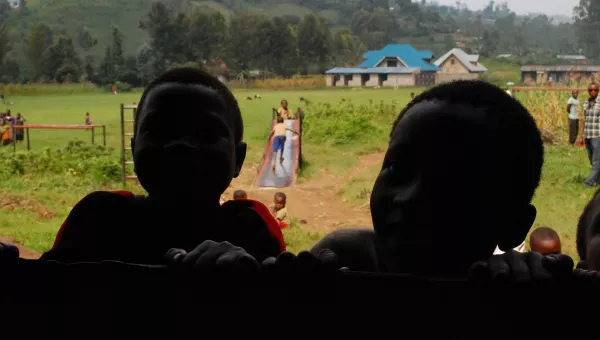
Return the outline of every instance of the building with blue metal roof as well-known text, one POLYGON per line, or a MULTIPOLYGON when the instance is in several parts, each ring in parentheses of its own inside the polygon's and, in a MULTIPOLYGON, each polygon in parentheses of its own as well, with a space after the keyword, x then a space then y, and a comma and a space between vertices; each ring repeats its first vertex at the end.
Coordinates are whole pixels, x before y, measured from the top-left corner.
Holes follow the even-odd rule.
POLYGON ((389 44, 382 49, 377 51, 368 51, 363 55, 364 61, 358 67, 352 68, 344 68, 338 67, 331 69, 326 72, 328 86, 365 86, 369 87, 392 86, 429 86, 435 84, 436 73, 440 68, 431 62, 434 57, 432 51, 424 51, 416 50, 412 45, 404 44, 389 44))

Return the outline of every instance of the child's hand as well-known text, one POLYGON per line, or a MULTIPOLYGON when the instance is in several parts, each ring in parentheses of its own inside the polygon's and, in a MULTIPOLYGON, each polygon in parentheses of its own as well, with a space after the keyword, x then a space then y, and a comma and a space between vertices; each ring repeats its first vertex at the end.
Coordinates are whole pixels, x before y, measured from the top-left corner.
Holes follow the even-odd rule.
POLYGON ((11 244, 7 243, 0 242, 0 262, 2 261, 9 260, 13 260, 19 258, 20 254, 18 248, 11 244))
POLYGON ((223 242, 219 243, 208 240, 202 243, 189 253, 182 249, 170 249, 165 256, 167 263, 189 269, 199 270, 203 272, 229 272, 233 273, 248 272, 257 272, 259 269, 259 265, 255 258, 246 252, 243 248, 235 246, 228 242, 223 242))
POLYGON ((341 269, 337 255, 332 251, 328 249, 324 249, 317 257, 307 251, 300 252, 297 256, 290 252, 283 252, 276 258, 272 257, 268 258, 262 262, 261 269, 262 271, 279 273, 291 273, 295 272, 304 273, 327 272, 331 273, 339 271, 341 269))
POLYGON ((521 253, 511 250, 501 255, 493 256, 486 261, 481 261, 476 263, 471 267, 469 275, 469 280, 482 284, 489 283, 504 283, 508 284, 517 283, 546 282, 551 282, 564 277, 571 275, 574 263, 569 256, 561 254, 556 254, 544 256, 535 252, 521 253))

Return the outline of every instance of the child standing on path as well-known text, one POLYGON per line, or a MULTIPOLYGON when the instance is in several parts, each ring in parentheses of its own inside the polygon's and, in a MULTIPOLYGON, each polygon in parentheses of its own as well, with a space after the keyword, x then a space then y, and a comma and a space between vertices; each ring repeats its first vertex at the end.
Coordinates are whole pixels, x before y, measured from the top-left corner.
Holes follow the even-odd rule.
POLYGON ((272 169, 275 170, 276 168, 276 162, 277 152, 281 150, 280 157, 280 163, 283 164, 284 160, 283 154, 284 152, 284 147, 286 140, 286 131, 290 131, 299 136, 299 133, 285 125, 283 117, 277 117, 277 123, 271 132, 269 138, 274 135, 273 145, 272 149, 273 153, 273 164, 272 169))

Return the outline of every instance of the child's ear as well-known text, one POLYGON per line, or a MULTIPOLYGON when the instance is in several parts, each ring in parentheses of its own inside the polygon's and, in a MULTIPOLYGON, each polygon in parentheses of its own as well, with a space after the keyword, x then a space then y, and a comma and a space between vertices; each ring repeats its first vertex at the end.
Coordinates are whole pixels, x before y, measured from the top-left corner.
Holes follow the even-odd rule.
POLYGON ((241 171, 241 169, 245 160, 246 155, 247 151, 247 144, 244 142, 240 142, 236 147, 236 162, 234 172, 234 178, 238 177, 241 171))

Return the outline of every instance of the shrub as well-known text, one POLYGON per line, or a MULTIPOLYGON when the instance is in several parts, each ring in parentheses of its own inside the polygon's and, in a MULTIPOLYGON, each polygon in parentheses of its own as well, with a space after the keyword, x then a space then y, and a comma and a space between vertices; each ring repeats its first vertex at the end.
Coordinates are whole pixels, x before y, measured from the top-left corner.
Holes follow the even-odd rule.
POLYGON ((58 149, 44 148, 46 149, 26 152, 22 151, 14 153, 11 148, 5 148, 0 151, 0 172, 4 175, 10 176, 17 175, 58 175, 70 177, 90 177, 99 182, 115 182, 121 179, 121 169, 119 163, 112 150, 103 146, 86 144, 82 141, 71 141, 65 147, 58 149))
POLYGON ((327 144, 334 146, 358 145, 365 146, 388 140, 388 135, 392 124, 398 114, 399 110, 396 101, 386 105, 382 100, 379 104, 371 101, 367 104, 355 105, 349 100, 343 99, 338 103, 333 104, 329 102, 315 104, 308 102, 302 129, 304 138, 312 143, 327 144))
POLYGON ((112 92, 112 87, 115 86, 117 87, 117 91, 120 92, 130 92, 133 90, 133 86, 127 83, 117 81, 117 82, 105 85, 104 89, 109 92, 112 92))

